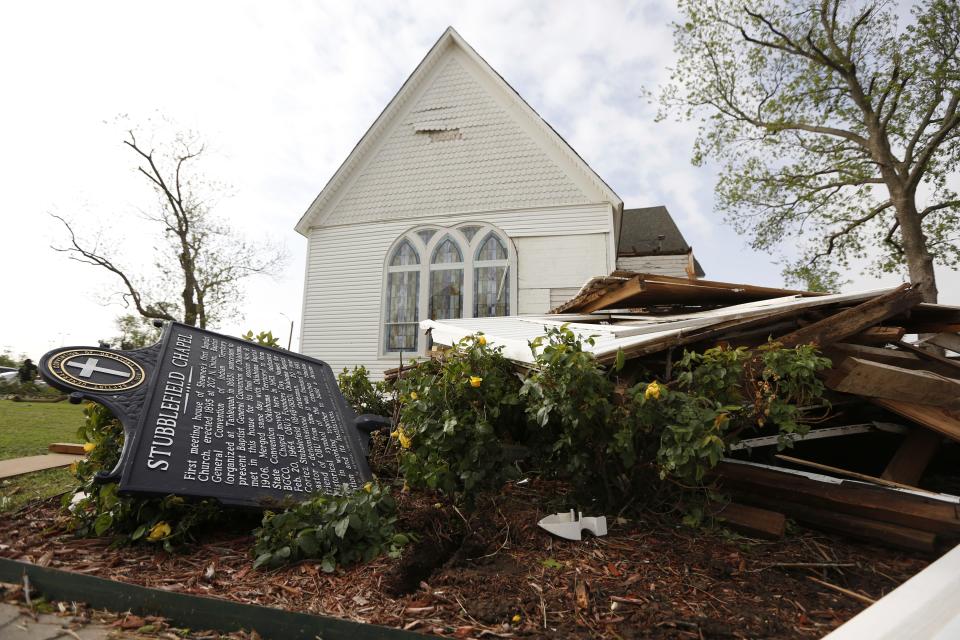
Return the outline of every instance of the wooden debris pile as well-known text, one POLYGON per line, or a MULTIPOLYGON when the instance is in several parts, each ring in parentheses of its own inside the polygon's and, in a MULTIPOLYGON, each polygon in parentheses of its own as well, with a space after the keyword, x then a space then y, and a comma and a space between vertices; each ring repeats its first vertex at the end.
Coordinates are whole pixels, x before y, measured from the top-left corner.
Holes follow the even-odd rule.
POLYGON ((923 303, 920 292, 908 284, 892 289, 844 294, 827 294, 627 272, 592 279, 577 296, 545 316, 428 321, 420 323, 439 344, 454 344, 459 338, 480 330, 521 366, 533 363, 527 342, 551 325, 566 324, 584 337, 594 336, 593 352, 601 362, 611 362, 621 350, 629 360, 669 381, 672 363, 687 349, 700 350, 719 345, 755 347, 774 339, 786 346, 815 343, 834 364, 823 376, 832 410, 805 435, 794 439, 790 450, 779 451, 777 434, 759 432, 731 447, 730 455, 717 470, 726 488, 738 501, 719 516, 749 532, 770 537, 782 535, 784 516, 818 527, 898 547, 934 553, 960 541, 960 399, 960 307, 923 303))

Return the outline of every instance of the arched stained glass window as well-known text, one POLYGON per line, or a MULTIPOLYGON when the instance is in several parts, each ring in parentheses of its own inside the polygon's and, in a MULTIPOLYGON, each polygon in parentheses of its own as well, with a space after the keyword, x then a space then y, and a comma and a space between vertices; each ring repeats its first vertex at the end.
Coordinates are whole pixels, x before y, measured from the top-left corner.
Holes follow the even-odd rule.
POLYGON ((434 251, 432 261, 433 264, 459 263, 463 263, 462 253, 457 245, 449 235, 438 245, 434 251))
POLYGON ((405 240, 395 249, 390 262, 390 266, 398 266, 415 265, 419 264, 419 256, 409 241, 405 240))
POLYGON ((510 271, 506 246, 492 230, 482 241, 477 251, 474 263, 474 302, 473 317, 489 317, 509 315, 510 281, 510 271))
POLYGON ((491 232, 487 235, 477 252, 476 260, 480 261, 499 260, 507 260, 507 252, 506 248, 499 238, 491 232))
POLYGON ((419 311, 420 261, 417 251, 407 239, 396 247, 391 257, 388 269, 387 278, 385 332, 385 349, 389 352, 398 351, 413 352, 417 350, 419 311))
POLYGON ((463 297, 464 281, 463 258, 462 252, 452 237, 447 236, 435 248, 430 267, 429 318, 434 319, 443 319, 460 318, 463 314, 463 297))
POLYGON ((401 350, 412 355, 422 352, 430 341, 419 339, 419 320, 426 318, 440 320, 467 317, 484 317, 508 315, 516 303, 516 256, 506 236, 488 224, 467 223, 454 228, 419 227, 402 235, 387 256, 385 268, 384 297, 384 354, 401 350))

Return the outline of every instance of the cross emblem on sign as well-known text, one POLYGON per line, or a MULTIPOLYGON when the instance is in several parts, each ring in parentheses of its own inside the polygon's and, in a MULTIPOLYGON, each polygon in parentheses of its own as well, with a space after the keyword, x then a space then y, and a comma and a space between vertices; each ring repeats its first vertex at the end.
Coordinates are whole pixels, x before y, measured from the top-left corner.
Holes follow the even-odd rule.
POLYGON ((80 369, 78 376, 84 378, 90 378, 94 372, 117 376, 128 377, 132 374, 128 371, 122 371, 98 366, 99 362, 98 358, 88 357, 85 363, 81 363, 70 361, 64 364, 68 366, 80 369))

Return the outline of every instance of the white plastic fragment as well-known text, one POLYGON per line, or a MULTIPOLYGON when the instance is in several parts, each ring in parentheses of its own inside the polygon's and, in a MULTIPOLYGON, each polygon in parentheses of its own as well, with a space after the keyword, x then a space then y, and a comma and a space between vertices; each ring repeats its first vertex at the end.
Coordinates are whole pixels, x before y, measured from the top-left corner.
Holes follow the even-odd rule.
POLYGON ((537 523, 540 527, 553 534, 569 540, 582 540, 582 530, 590 531, 594 536, 603 536, 607 534, 607 525, 605 516, 591 517, 583 517, 582 512, 576 514, 572 508, 568 513, 559 513, 544 517, 537 523))

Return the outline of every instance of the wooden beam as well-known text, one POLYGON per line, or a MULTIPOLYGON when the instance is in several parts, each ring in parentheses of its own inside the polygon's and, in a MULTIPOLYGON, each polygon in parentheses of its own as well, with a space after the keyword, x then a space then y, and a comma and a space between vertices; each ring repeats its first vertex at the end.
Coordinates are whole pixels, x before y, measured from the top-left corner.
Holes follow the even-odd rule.
POLYGON ((953 359, 947 358, 939 354, 921 348, 917 346, 900 340, 895 346, 913 353, 928 361, 933 361, 950 368, 960 373, 960 361, 953 359))
POLYGON ((913 427, 908 433, 881 475, 883 479, 914 486, 918 484, 930 462, 936 454, 940 446, 942 436, 930 430, 920 427, 913 427))
POLYGON ((960 395, 960 380, 945 377, 928 371, 908 369, 854 357, 847 357, 824 374, 826 387, 836 391, 874 398, 880 398, 936 406, 955 406, 960 395))
POLYGON ((882 322, 892 316, 910 309, 921 302, 922 296, 920 290, 905 284, 892 291, 840 312, 781 337, 778 341, 787 347, 813 343, 822 346, 841 341, 882 322))
POLYGON ((934 431, 951 439, 960 442, 960 412, 942 407, 936 407, 880 398, 873 398, 873 403, 934 431))
POLYGON ((720 463, 715 471, 723 480, 723 486, 733 491, 746 491, 778 500, 787 500, 841 513, 896 524, 913 529, 960 536, 960 518, 958 504, 928 495, 850 481, 820 479, 814 474, 808 474, 761 465, 743 464, 725 460, 720 463))
POLYGON ((941 347, 950 351, 960 354, 960 336, 956 333, 939 333, 924 340, 922 344, 932 344, 936 346, 941 347))
POLYGON ((714 516, 723 520, 726 525, 733 530, 748 536, 774 540, 782 538, 785 532, 786 522, 785 516, 779 512, 731 502, 712 510, 714 516))
POLYGON ((824 354, 832 360, 836 366, 847 356, 851 356, 892 365, 909 369, 922 365, 922 361, 917 355, 910 352, 895 349, 849 343, 836 343, 824 349, 824 354))
POLYGON ((606 290, 603 294, 597 297, 581 307, 577 309, 578 312, 587 313, 607 308, 612 308, 630 298, 640 294, 645 290, 641 278, 638 276, 626 281, 618 287, 606 290))
POLYGON ((905 328, 897 326, 891 326, 881 327, 871 327, 849 338, 850 342, 872 345, 883 345, 897 342, 902 339, 906 332, 905 328))
POLYGON ((56 453, 76 455, 87 455, 83 444, 69 443, 51 443, 48 447, 48 451, 52 453, 56 453))
POLYGON ((855 538, 888 546, 934 554, 938 549, 938 535, 934 533, 854 515, 840 513, 789 500, 773 499, 761 494, 747 493, 736 491, 737 499, 761 507, 778 509, 800 522, 813 527, 848 535, 855 538))

